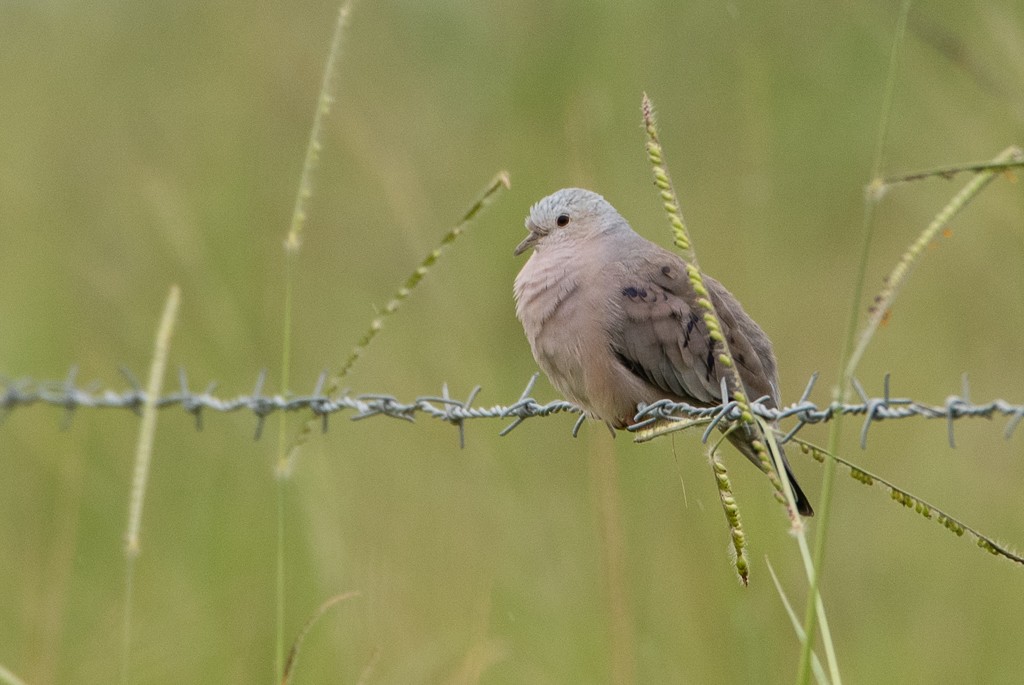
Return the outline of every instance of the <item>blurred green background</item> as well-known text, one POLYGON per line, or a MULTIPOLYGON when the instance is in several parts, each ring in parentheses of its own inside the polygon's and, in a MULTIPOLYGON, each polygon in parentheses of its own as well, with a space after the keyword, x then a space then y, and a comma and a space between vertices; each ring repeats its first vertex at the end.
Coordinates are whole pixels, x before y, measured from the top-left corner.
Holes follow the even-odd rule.
MULTIPOLYGON (((346 383, 357 393, 382 392, 405 398, 482 386, 481 405, 513 402, 536 368, 513 311, 510 285, 523 260, 511 256, 531 202, 565 185, 600 191, 648 238, 669 241, 644 154, 638 104, 645 89, 658 107, 662 140, 704 268, 727 284, 776 342, 785 400, 796 399, 813 371, 823 375, 813 399, 827 403, 849 307, 896 11, 891 2, 511 3, 406 1, 357 3, 347 34, 295 287, 293 390, 311 390, 321 369, 337 367, 378 309, 499 168, 509 170, 513 185, 447 254, 370 348, 346 383)), ((787 683, 794 679, 799 646, 765 565, 769 558, 791 598, 802 607, 806 583, 797 550, 765 479, 730 450, 727 455, 750 541, 752 586, 740 588, 730 564, 727 531, 697 434, 638 446, 593 424, 571 439, 572 416, 530 421, 503 439, 500 421, 472 421, 463 451, 449 425, 337 418, 306 447, 285 495, 286 638, 290 642, 317 605, 340 591, 361 592, 323 617, 304 644, 295 682, 369 682, 374 683, 787 683)), ((81 381, 123 389, 119 364, 145 378, 155 327, 170 283, 181 284, 182 304, 170 358, 199 389, 215 379, 223 396, 250 392, 259 369, 269 369, 267 390, 280 389, 284 242, 336 9, 332 3, 6 1, 0 13, 0 374, 58 380, 76 363, 81 381)), ((274 681, 277 421, 254 443, 252 416, 208 414, 202 433, 180 409, 161 413, 136 572, 130 673, 132 682, 266 683, 274 681)), ((120 666, 125 572, 123 541, 137 418, 126 411, 80 411, 63 431, 61 410, 40 406, 15 410, 0 429, 0 662, 30 683, 110 683, 120 666)), ((846 682, 1020 682, 1024 570, 978 549, 840 474, 822 588, 846 682)), ((871 393, 891 371, 895 394, 941 404, 969 373, 973 398, 1024 401, 1024 195, 1020 184, 999 178, 926 254, 858 373, 871 393)), ((1024 135, 1024 6, 1017 0, 968 3, 945 0, 915 7, 898 70, 885 172, 987 159, 1024 135)), ((1003 440, 1004 421, 961 422, 951 450, 943 422, 878 424, 862 452, 856 422, 846 425, 843 453, 1010 544, 1024 545, 1024 433, 1003 440)), ((904 248, 967 178, 894 188, 880 209, 868 278, 873 293, 904 248)), ((796 453, 793 465, 817 505, 822 468, 796 453)), ((558 397, 543 379, 533 393, 542 402, 558 397)), ((804 434, 823 443, 824 427, 804 434)))

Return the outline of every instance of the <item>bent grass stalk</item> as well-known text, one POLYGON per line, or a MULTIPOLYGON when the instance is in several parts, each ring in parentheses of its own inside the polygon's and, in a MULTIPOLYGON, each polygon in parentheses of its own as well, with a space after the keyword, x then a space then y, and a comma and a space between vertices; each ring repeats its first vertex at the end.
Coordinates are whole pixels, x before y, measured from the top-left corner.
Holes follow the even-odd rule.
MULTIPOLYGON (((820 596, 819 585, 830 523, 832 491, 835 477, 835 461, 828 461, 825 466, 820 493, 817 525, 803 621, 805 639, 802 644, 796 683, 805 685, 810 681, 813 638, 820 617, 816 608, 820 596)), ((832 393, 832 402, 841 402, 848 397, 850 381, 844 374, 853 348, 874 228, 876 198, 867 193, 862 221, 862 245, 853 287, 850 313, 838 362, 839 379, 832 393)), ((896 23, 880 112, 879 126, 872 166, 872 178, 879 178, 887 140, 898 66, 912 0, 902 0, 896 23)), ((830 453, 837 452, 841 436, 842 416, 837 416, 830 426, 828 442, 830 453)), ((839 671, 829 664, 834 679, 839 671)))
MULTIPOLYGON (((740 408, 740 423, 744 430, 751 430, 756 436, 760 429, 750 408, 739 374, 713 303, 704 284, 697 256, 680 210, 680 203, 668 170, 659 138, 652 104, 645 92, 642 101, 643 120, 647 137, 646 150, 672 231, 674 244, 682 252, 687 265, 687 276, 698 297, 697 303, 702 309, 703 320, 718 353, 717 361, 727 370, 726 376, 730 395, 740 408)), ((762 439, 754 439, 752 444, 760 460, 762 468, 778 492, 783 492, 782 480, 771 466, 771 459, 762 439)), ((796 530, 803 527, 794 506, 787 506, 792 525, 796 530)))
POLYGON ((289 229, 284 243, 285 253, 285 284, 284 333, 282 357, 282 392, 288 393, 290 369, 290 342, 294 271, 295 261, 301 248, 303 230, 308 216, 307 205, 313 196, 314 188, 313 182, 322 147, 321 138, 324 121, 329 114, 334 100, 332 93, 336 66, 341 50, 342 38, 351 8, 351 0, 345 0, 339 9, 333 34, 323 72, 316 110, 308 141, 289 229))
MULTIPOLYGON (((850 477, 864 485, 870 486, 881 485, 888 489, 892 500, 904 507, 912 510, 928 520, 934 520, 952 533, 959 537, 966 536, 974 541, 978 547, 992 554, 1024 566, 1024 555, 1014 551, 1007 545, 982 532, 977 528, 950 514, 943 509, 923 499, 904 488, 883 477, 864 469, 851 461, 834 454, 810 441, 792 435, 787 441, 799 446, 803 452, 820 463, 825 463, 827 458, 848 469, 850 477)), ((697 420, 679 422, 688 427, 710 423, 711 419, 702 418, 697 420)), ((777 440, 781 432, 773 429, 771 433, 766 433, 770 441, 777 440)), ((638 442, 647 441, 662 434, 658 433, 653 436, 635 440, 638 442)), ((758 421, 765 421, 758 415, 758 421)), ((801 626, 799 633, 804 633, 801 626)), ((770 427, 764 425, 765 431, 770 427)))
POLYGON ((746 539, 742 524, 741 513, 731 488, 731 483, 725 465, 717 456, 717 444, 709 449, 709 458, 715 478, 720 500, 730 531, 731 551, 734 555, 733 564, 742 585, 747 586, 749 582, 749 560, 746 553, 746 539))
POLYGON ((790 441, 800 446, 803 451, 819 462, 823 462, 828 459, 848 469, 850 477, 866 486, 880 485, 888 489, 891 499, 905 508, 912 510, 926 519, 933 520, 958 537, 966 536, 975 542, 977 546, 993 555, 1002 557, 1012 562, 1024 565, 1024 557, 976 528, 949 514, 941 508, 915 495, 890 481, 816 445, 800 438, 794 437, 790 441))
MULTIPOLYGON (((865 195, 862 250, 854 292, 851 315, 840 361, 840 379, 833 391, 833 402, 843 402, 848 398, 853 377, 866 348, 886 315, 921 253, 953 216, 960 212, 998 173, 1024 165, 1024 153, 1016 146, 1008 147, 987 164, 947 167, 896 178, 894 183, 932 176, 948 177, 961 171, 974 171, 977 175, 954 196, 903 254, 886 280, 884 289, 876 296, 867 321, 858 337, 856 331, 865 279, 867 259, 873 233, 875 208, 882 198, 887 186, 880 173, 900 47, 905 35, 910 0, 904 0, 895 34, 879 130, 879 138, 873 170, 873 179, 865 195)), ((820 522, 815 542, 813 571, 804 625, 807 635, 813 631, 816 617, 809 604, 818 597, 818 582, 827 536, 835 463, 844 463, 834 456, 826 464, 821 493, 820 522)), ((932 507, 910 494, 891 486, 892 497, 927 516, 932 507)), ((1017 561, 1016 555, 971 529, 981 548, 1017 561)), ((827 454, 835 456, 841 436, 842 416, 837 416, 830 428, 827 454)), ((810 643, 805 643, 801 656, 798 683, 807 683, 810 676, 810 643)), ((953 531, 962 534, 968 529, 951 517, 943 515, 942 521, 953 531)), ((863 473, 865 483, 876 477, 848 464, 854 477, 863 473)))
MULTIPOLYGON (((979 169, 976 174, 936 215, 914 242, 910 244, 884 282, 885 286, 875 298, 869 310, 869 317, 858 338, 857 343, 847 365, 845 376, 852 379, 866 349, 878 327, 888 314, 893 303, 923 252, 950 220, 966 207, 998 174, 1011 168, 1024 166, 1024 152, 1018 146, 1010 146, 993 158, 989 164, 963 168, 979 169)), ((886 187, 880 181, 873 184, 867 192, 881 195, 886 187)), ((927 178, 928 171, 914 175, 918 178, 927 178)), ((949 172, 941 169, 931 175, 944 175, 949 172)))
MULTIPOLYGON (((439 245, 427 256, 399 289, 380 315, 372 321, 370 326, 348 357, 323 390, 325 395, 330 395, 337 391, 342 380, 360 357, 365 349, 381 330, 386 318, 398 310, 402 303, 440 257, 444 247, 454 242, 468 227, 473 219, 489 204, 500 189, 510 187, 508 173, 503 171, 497 174, 455 227, 446 234, 439 245)), ((284 540, 285 532, 284 509, 285 484, 293 470, 298 452, 303 444, 308 441, 318 420, 316 416, 308 420, 289 446, 284 441, 286 423, 282 412, 278 462, 276 468, 277 486, 277 609, 276 674, 279 681, 286 682, 288 665, 284 656, 284 540)), ((290 307, 290 296, 286 302, 290 307)))
MULTIPOLYGON (((785 610, 793 628, 798 637, 802 642, 806 641, 806 635, 795 611, 792 606, 776 573, 769 559, 766 554, 765 562, 771 576, 774 585, 782 601, 785 610)), ((816 679, 820 683, 827 683, 828 679, 820 662, 816 655, 812 653, 812 665, 816 679)))
MULTIPOLYGON (((369 327, 337 371, 333 375, 322 390, 323 396, 329 396, 338 391, 342 380, 361 357, 368 346, 382 329, 388 317, 395 313, 442 255, 445 247, 451 244, 466 231, 472 222, 495 198, 499 191, 510 187, 509 175, 504 171, 500 171, 489 183, 460 220, 442 239, 437 247, 429 253, 396 292, 378 316, 372 320, 369 327)), ((287 477, 293 469, 298 451, 308 440, 320 420, 315 416, 306 422, 291 444, 286 457, 279 465, 278 477, 287 477)))
POLYGON ((995 171, 1010 171, 1021 166, 1020 160, 1004 162, 995 162, 991 161, 934 168, 902 175, 884 178, 881 182, 886 188, 904 183, 936 177, 948 180, 961 173, 970 172, 995 171))
MULTIPOLYGON (((838 685, 841 681, 841 675, 838 669, 838 663, 830 628, 826 618, 825 608, 820 593, 816 593, 813 599, 815 614, 819 617, 818 621, 822 639, 822 646, 829 666, 830 682, 838 685)), ((801 529, 795 536, 805 568, 805 573, 809 579, 815 574, 813 559, 806 536, 801 529)), ((757 417, 766 438, 772 446, 771 453, 775 461, 775 467, 781 473, 786 470, 776 440, 775 433, 761 417, 757 417)), ((788 479, 782 479, 786 498, 790 501, 790 507, 795 507, 795 500, 790 483, 788 479)), ((807 644, 807 634, 804 630, 797 633, 803 644, 807 644)), ((818 660, 811 650, 812 658, 818 660)))
POLYGON ((140 529, 157 419, 157 402, 161 392, 170 345, 180 301, 180 288, 176 285, 172 285, 169 292, 158 328, 142 412, 129 505, 125 552, 126 556, 126 575, 121 673, 120 681, 125 684, 128 680, 128 666, 130 653, 133 583, 135 560, 140 552, 140 529))
POLYGON ((302 627, 292 645, 285 663, 281 678, 281 685, 290 685, 301 647, 304 640, 312 628, 329 609, 343 601, 359 596, 360 592, 351 591, 339 594, 327 599, 315 610, 302 627))
MULTIPOLYGON (((642 103, 644 123, 648 138, 646 146, 649 160, 653 168, 656 183, 673 231, 675 245, 681 250, 688 264, 687 274, 699 298, 698 303, 704 310, 704 321, 710 336, 719 347, 718 361, 730 372, 726 375, 733 398, 739 406, 741 414, 740 424, 762 436, 771 435, 769 430, 766 434, 755 420, 744 392, 742 382, 720 325, 719 319, 701 278, 699 264, 679 208, 680 204, 663 158, 663 151, 658 137, 652 104, 645 92, 642 103)), ((795 508, 792 492, 773 466, 764 440, 754 440, 753 445, 765 472, 778 492, 783 494, 793 533, 797 538, 809 579, 813 578, 814 566, 806 539, 805 528, 795 508)), ((840 679, 823 603, 814 595, 808 610, 813 610, 822 628, 822 636, 833 682, 838 685, 840 679)), ((805 638, 811 632, 807 630, 803 644, 805 650, 810 650, 811 641, 805 638)), ((740 545, 744 544, 742 536, 737 540, 740 545)), ((737 543, 735 535, 732 542, 737 543)))
MULTIPOLYGON (((282 374, 281 385, 283 394, 289 394, 291 353, 290 346, 292 323, 293 289, 295 265, 302 242, 302 232, 307 219, 307 205, 313 194, 313 181, 322 147, 321 138, 324 121, 329 114, 334 100, 332 91, 337 62, 340 54, 343 34, 351 9, 351 0, 347 0, 340 6, 322 78, 315 114, 308 141, 288 234, 284 242, 285 262, 282 361, 282 374)), ((279 443, 279 455, 284 455, 286 446, 286 416, 282 413, 280 420, 279 443)))
MULTIPOLYGON (((322 146, 321 137, 324 121, 330 112, 334 99, 332 92, 337 62, 341 51, 342 39, 352 4, 351 0, 344 0, 339 8, 318 95, 316 111, 307 146, 289 230, 284 244, 285 260, 281 389, 285 396, 289 395, 290 376, 293 288, 297 257, 301 247, 301 235, 307 219, 307 204, 313 195, 313 181, 322 146)), ((275 673, 279 679, 284 671, 284 504, 284 481, 278 477, 276 502, 277 510, 276 593, 276 628, 275 673)), ((278 444, 278 464, 282 461, 286 452, 287 416, 283 411, 279 419, 278 444)))
MULTIPOLYGON (((645 147, 672 231, 674 245, 682 251, 687 261, 687 275, 694 289, 699 295, 706 326, 712 339, 720 344, 723 351, 724 365, 733 372, 728 374, 733 393, 738 392, 745 423, 752 416, 747 405, 724 338, 720 333, 721 327, 713 305, 707 295, 689 236, 679 208, 680 204, 666 166, 663 161, 663 152, 658 136, 652 103, 646 93, 642 94, 642 111, 645 129, 648 139, 645 147)), ((749 585, 749 564, 746 553, 746 540, 738 504, 732 492, 727 470, 723 462, 717 459, 713 445, 709 451, 709 462, 712 467, 723 510, 729 525, 734 567, 743 585, 749 585)))
MULTIPOLYGON (((696 253, 681 213, 679 201, 666 165, 663 160, 663 150, 658 136, 652 103, 644 92, 642 102, 643 119, 647 137, 646 150, 672 231, 674 244, 682 252, 687 265, 687 276, 698 298, 697 303, 702 310, 703 321, 710 337, 717 347, 717 361, 727 370, 726 377, 730 396, 740 408, 740 424, 757 436, 759 431, 745 393, 741 379, 722 328, 720 320, 704 283, 696 253)), ((762 468, 778 492, 782 492, 781 480, 771 467, 771 460, 762 440, 754 439, 751 443, 760 460, 762 468)), ((791 523, 795 529, 803 525, 795 508, 789 508, 791 523)))

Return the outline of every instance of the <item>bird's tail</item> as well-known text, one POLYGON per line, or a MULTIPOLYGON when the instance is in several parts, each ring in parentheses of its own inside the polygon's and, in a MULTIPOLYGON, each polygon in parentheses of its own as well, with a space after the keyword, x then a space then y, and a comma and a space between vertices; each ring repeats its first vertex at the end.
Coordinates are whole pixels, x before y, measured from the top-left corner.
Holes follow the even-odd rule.
MULTIPOLYGON (((809 501, 799 485, 791 469, 782 446, 776 443, 780 452, 781 460, 784 467, 786 476, 793 492, 797 509, 800 514, 806 517, 814 516, 814 512, 809 501)), ((729 441, 753 463, 759 468, 763 468, 761 462, 751 444, 745 430, 741 427, 737 427, 728 434, 729 441)))

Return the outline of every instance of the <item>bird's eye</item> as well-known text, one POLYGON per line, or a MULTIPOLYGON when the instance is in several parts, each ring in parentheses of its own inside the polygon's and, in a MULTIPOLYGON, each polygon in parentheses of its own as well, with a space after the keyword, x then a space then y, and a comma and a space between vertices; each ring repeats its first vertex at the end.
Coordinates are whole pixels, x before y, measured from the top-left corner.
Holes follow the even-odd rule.
POLYGON ((566 226, 570 222, 570 217, 566 214, 561 214, 556 218, 556 222, 557 226, 562 227, 566 226))

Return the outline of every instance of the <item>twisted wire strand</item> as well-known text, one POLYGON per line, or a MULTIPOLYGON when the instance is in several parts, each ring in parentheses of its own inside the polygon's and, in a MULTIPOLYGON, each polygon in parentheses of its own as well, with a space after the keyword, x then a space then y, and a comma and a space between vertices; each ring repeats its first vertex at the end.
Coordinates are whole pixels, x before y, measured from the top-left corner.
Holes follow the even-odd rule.
MULTIPOLYGON (((440 395, 424 395, 405 402, 390 394, 352 394, 347 390, 330 397, 322 392, 328 376, 322 374, 310 394, 284 396, 262 392, 267 375, 261 371, 251 394, 227 398, 214 395, 216 382, 201 391, 191 391, 185 371, 179 371, 179 390, 159 396, 155 405, 161 409, 177 406, 195 417, 197 429, 202 429, 204 411, 227 413, 247 410, 257 418, 256 439, 260 437, 265 419, 276 412, 308 410, 320 418, 325 432, 331 415, 349 411, 351 421, 381 416, 413 422, 420 415, 450 423, 460 430, 460 443, 464 442, 464 422, 477 419, 513 419, 499 434, 508 434, 528 419, 566 413, 582 415, 572 428, 575 435, 583 420, 581 408, 560 399, 541 404, 530 395, 538 374, 533 375, 515 402, 486 406, 474 404, 481 389, 476 385, 464 400, 451 396, 446 383, 440 395)), ((796 420, 795 426, 781 439, 788 442, 806 425, 826 422, 838 415, 859 415, 864 417, 860 434, 862 447, 866 445, 870 427, 877 422, 915 417, 946 420, 950 447, 955 447, 954 422, 961 419, 1007 417, 1004 435, 1008 440, 1024 418, 1024 404, 997 399, 977 404, 970 400, 966 380, 960 395, 949 395, 942 404, 930 404, 890 394, 890 376, 885 376, 882 396, 870 396, 858 382, 853 382, 860 401, 819 406, 809 399, 818 375, 813 375, 799 401, 781 408, 765 407, 763 397, 750 403, 754 413, 770 421, 796 420)), ((146 393, 131 372, 121 369, 130 387, 126 390, 101 389, 95 384, 79 387, 76 368, 72 367, 64 381, 11 380, 0 377, 0 419, 12 411, 41 403, 65 409, 65 423, 80 409, 129 409, 138 414, 146 400, 146 393)), ((719 422, 739 420, 740 409, 734 400, 710 407, 696 407, 663 399, 640 409, 631 430, 639 430, 658 421, 701 420, 710 422, 705 431, 705 439, 719 422)))

